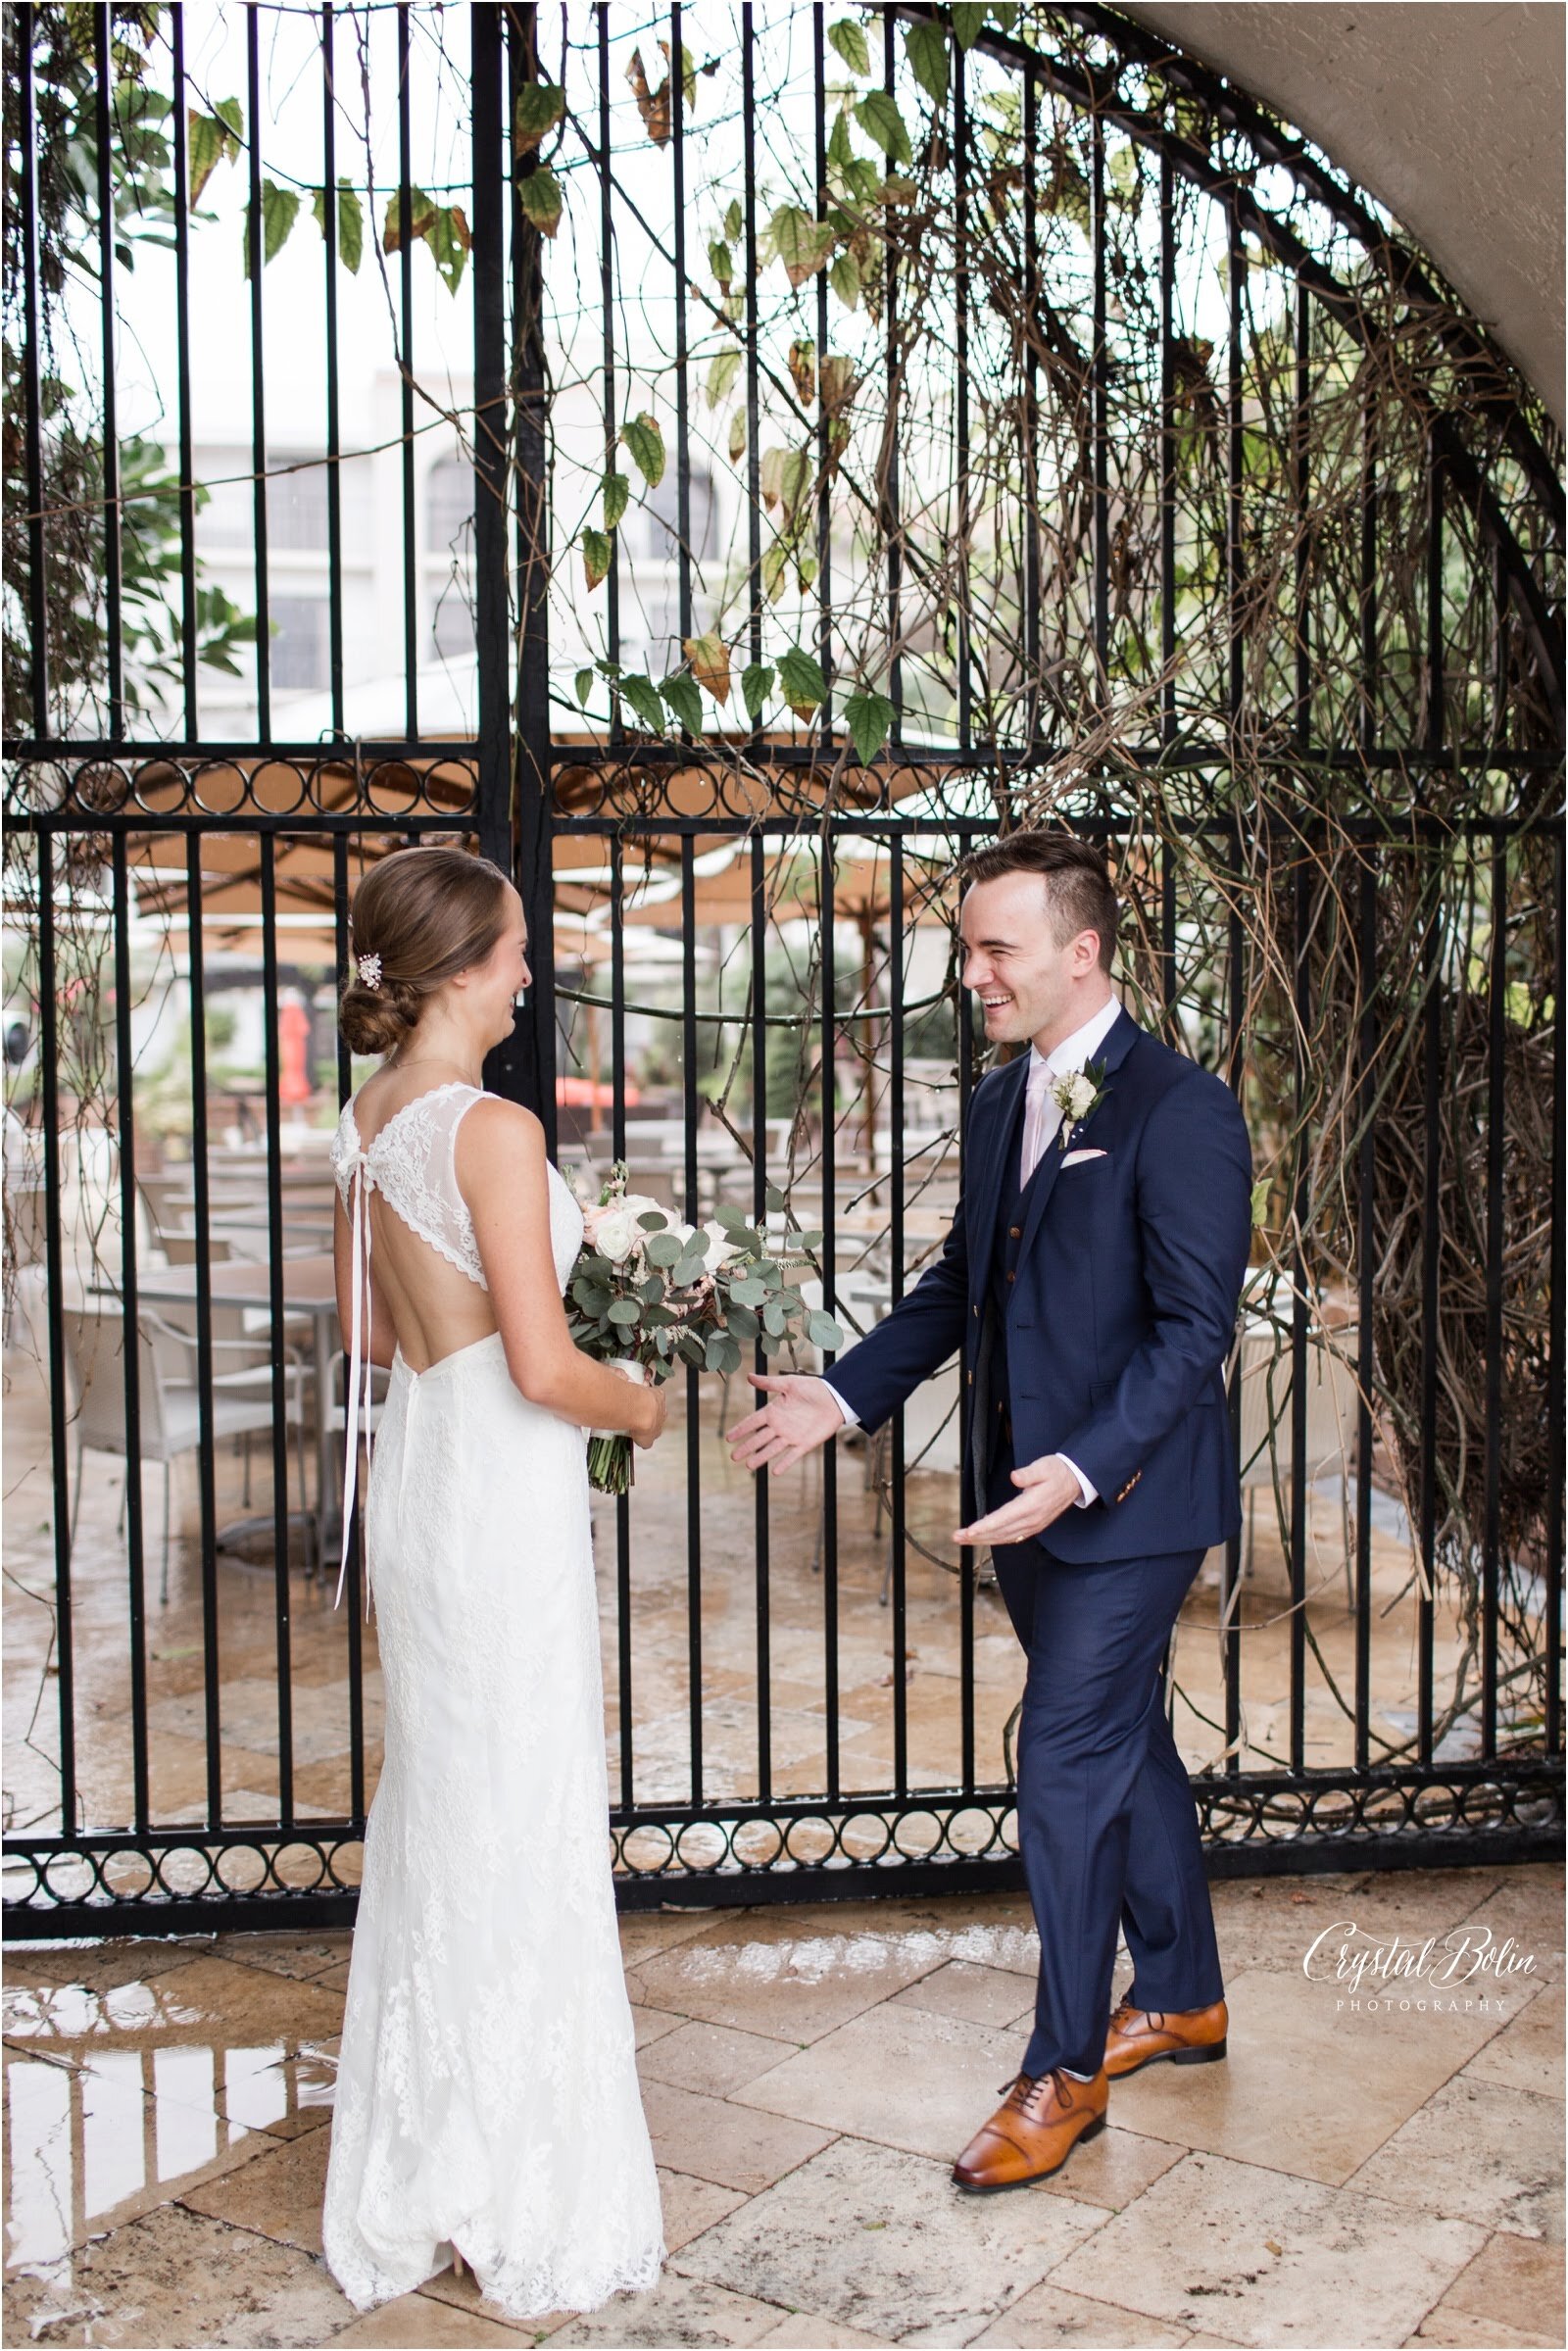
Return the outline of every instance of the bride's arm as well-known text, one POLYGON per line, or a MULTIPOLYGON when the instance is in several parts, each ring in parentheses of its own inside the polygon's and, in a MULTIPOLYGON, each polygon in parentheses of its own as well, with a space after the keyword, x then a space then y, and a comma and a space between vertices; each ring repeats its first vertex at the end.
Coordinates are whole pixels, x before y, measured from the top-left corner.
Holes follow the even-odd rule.
POLYGON ((478 1249, 513 1381, 524 1397, 587 1428, 619 1430, 647 1442, 662 1425, 665 1400, 650 1387, 639 1387, 580 1350, 571 1339, 556 1272, 550 1222, 549 1181, 543 1126, 532 1110, 489 1096, 469 1108, 458 1129, 456 1168, 459 1187, 470 1210, 478 1249))

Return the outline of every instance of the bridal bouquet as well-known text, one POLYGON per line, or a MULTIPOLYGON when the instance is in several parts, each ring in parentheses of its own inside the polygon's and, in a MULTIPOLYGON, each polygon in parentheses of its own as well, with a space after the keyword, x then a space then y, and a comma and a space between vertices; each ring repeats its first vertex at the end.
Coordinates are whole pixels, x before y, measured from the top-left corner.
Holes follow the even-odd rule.
MULTIPOLYGON (((628 1192, 626 1162, 616 1160, 596 1201, 582 1201, 584 1237, 564 1300, 574 1345, 638 1380, 650 1366, 657 1385, 682 1361, 710 1372, 732 1373, 741 1364, 743 1343, 757 1342, 769 1358, 786 1340, 801 1334, 814 1346, 837 1350, 843 1336, 830 1314, 808 1306, 791 1275, 822 1242, 821 1231, 793 1233, 779 1254, 737 1206, 720 1202, 713 1220, 699 1228, 674 1217, 649 1196, 628 1192)), ((619 1432, 591 1432, 587 1457, 590 1484, 599 1491, 619 1495, 633 1480, 631 1437, 619 1432)), ((768 1186, 769 1207, 783 1208, 782 1196, 768 1186)))

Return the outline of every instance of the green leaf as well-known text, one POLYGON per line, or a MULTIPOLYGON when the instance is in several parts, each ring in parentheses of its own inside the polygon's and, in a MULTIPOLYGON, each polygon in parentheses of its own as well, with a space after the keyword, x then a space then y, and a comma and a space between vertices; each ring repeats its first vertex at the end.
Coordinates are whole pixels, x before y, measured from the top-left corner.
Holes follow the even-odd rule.
POLYGON ((863 764, 869 762, 886 742, 896 713, 896 707, 889 699, 873 690, 861 688, 848 697, 844 707, 844 716, 858 758, 863 764))
POLYGON ((543 139, 564 118, 565 110, 564 92, 559 87, 543 80, 524 84, 519 92, 514 118, 514 135, 515 151, 519 156, 538 148, 543 139))
POLYGON ((635 1299, 624 1298, 612 1298, 608 1308, 608 1319, 613 1324, 619 1326, 636 1325, 640 1319, 641 1307, 635 1299))
POLYGON ((630 497, 630 483, 626 476, 617 470, 605 472, 602 478, 603 525, 607 532, 614 529, 626 511, 630 497))
POLYGON ((779 666, 780 678, 786 699, 793 710, 802 718, 809 718, 826 698, 827 686, 818 661, 797 648, 792 648, 782 656, 779 666))
POLYGON ((842 1332, 833 1317, 821 1309, 809 1309, 807 1314, 805 1328, 806 1336, 814 1347, 836 1351, 843 1346, 842 1332))
POLYGON ((939 108, 945 105, 948 96, 950 76, 948 30, 944 25, 927 20, 909 26, 905 35, 906 56, 916 80, 939 108))
POLYGON ((775 671, 771 663, 752 662, 744 668, 741 678, 742 696, 749 717, 756 724, 772 689, 775 671))
POLYGON ((581 536, 586 583, 589 593, 596 589, 609 572, 612 559, 612 542, 609 533, 585 527, 581 536))
POLYGON ((726 210, 722 223, 725 236, 732 241, 741 237, 744 225, 744 216, 739 201, 732 199, 726 210))
MULTIPOLYGON (((363 256, 364 232, 364 213, 359 198, 347 178, 339 177, 336 195, 336 234, 338 256, 352 274, 357 274, 363 256)), ((327 190, 318 187, 313 193, 313 214, 325 239, 327 229, 327 190)))
POLYGON ((827 41, 853 73, 864 75, 870 72, 869 50, 865 32, 861 24, 855 20, 841 19, 827 27, 827 41))
POLYGON ((649 731, 662 736, 665 733, 667 724, 665 707, 658 691, 646 676, 639 673, 622 678, 618 690, 649 731))
POLYGON ((883 90, 871 90, 854 109, 856 121, 894 165, 912 160, 912 147, 901 114, 892 96, 883 90))
POLYGON ((990 12, 997 28, 1003 34, 1010 33, 1018 14, 1017 0, 997 0, 990 12))
MULTIPOLYGON (((299 214, 301 198, 297 190, 283 188, 265 176, 261 183, 261 222, 264 267, 273 259, 286 241, 299 214)), ((251 272, 252 239, 252 206, 247 203, 245 220, 243 275, 249 280, 251 272)))
POLYGON ((623 425, 620 436, 649 486, 657 486, 664 471, 665 454, 662 431, 656 419, 651 414, 644 412, 623 425))
POLYGON ((517 181, 519 204, 526 219, 546 237, 554 238, 560 225, 564 202, 561 182, 553 171, 541 164, 517 181))
POLYGON ((751 1307, 759 1307, 764 1304, 768 1295, 765 1285, 758 1278, 750 1276, 731 1285, 730 1296, 735 1302, 751 1307))
POLYGON ((764 1330, 778 1336, 782 1335, 786 1327, 788 1317, 783 1304, 776 1297, 768 1299, 761 1310, 764 1330))
POLYGON ((195 208, 211 174, 220 162, 239 154, 244 138, 243 117, 237 99, 217 102, 212 113, 187 110, 188 203, 195 208))
POLYGON ((433 201, 418 187, 412 185, 409 194, 408 218, 406 226, 401 189, 390 196, 384 218, 382 235, 382 251, 389 255, 401 250, 406 233, 410 238, 420 238, 426 235, 436 211, 433 201))
POLYGON ((696 681, 689 673, 671 673, 661 682, 660 690, 666 704, 691 734, 700 736, 703 726, 703 713, 701 694, 696 681))
POLYGON ((853 253, 846 250, 836 254, 828 272, 829 285, 847 309, 854 311, 858 307, 860 294, 860 271, 853 253))
POLYGON ((651 1265, 666 1268, 675 1265, 681 1253, 682 1245, 678 1236, 668 1231, 652 1233, 644 1246, 645 1256, 651 1265))
POLYGON ((978 39, 990 11, 984 0, 956 0, 952 12, 954 33, 960 49, 967 52, 978 39))
POLYGON ((595 680, 596 673, 592 665, 576 670, 574 678, 574 686, 579 705, 585 708, 595 680))
POLYGON ((739 371, 741 361, 741 353, 734 348, 720 352, 714 357, 709 367, 706 384, 706 395, 710 407, 717 408, 727 395, 739 371))
POLYGON ((733 260, 728 243, 722 239, 716 238, 710 240, 708 251, 710 268, 722 293, 728 294, 734 274, 733 260))
POLYGON ((777 602, 787 579, 793 538, 786 534, 779 534, 763 552, 761 567, 762 586, 768 602, 777 602))
POLYGON ((1250 1222, 1255 1227, 1262 1227, 1266 1221, 1271 1184, 1271 1179, 1266 1177, 1257 1181, 1250 1190, 1250 1222))
POLYGON ((784 263, 792 286, 797 288, 820 269, 833 250, 835 236, 830 224, 816 220, 798 206, 784 206, 771 216, 769 231, 774 251, 784 263))

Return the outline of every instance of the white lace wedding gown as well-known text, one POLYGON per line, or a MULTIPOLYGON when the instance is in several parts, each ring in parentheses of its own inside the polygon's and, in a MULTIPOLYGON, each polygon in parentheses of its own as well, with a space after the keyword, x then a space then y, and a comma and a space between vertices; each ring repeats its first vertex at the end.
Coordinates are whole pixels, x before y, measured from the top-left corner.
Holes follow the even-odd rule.
MULTIPOLYGON (((415 1373, 397 1352, 377 1426, 364 1510, 385 1694, 385 1757, 369 1816, 347 1993, 323 2215, 324 2256, 342 2290, 361 2311, 419 2286, 460 2249, 483 2292, 513 2319, 600 2307, 613 2291, 651 2286, 663 2260, 661 2201, 634 2063, 634 2033, 618 1943, 608 1837, 608 1785, 584 1428, 525 1399, 512 1382, 499 1333, 415 1373)), ((483 1090, 454 1082, 412 1100, 363 1149, 350 1102, 332 1145, 332 1164, 357 1239, 345 1508, 352 1497, 355 1405, 368 1398, 368 1301, 369 1190, 455 1267, 486 1286, 453 1160, 459 1121, 483 1090)), ((581 1241, 582 1214, 564 1177, 548 1169, 556 1275, 564 1290, 581 1241)))

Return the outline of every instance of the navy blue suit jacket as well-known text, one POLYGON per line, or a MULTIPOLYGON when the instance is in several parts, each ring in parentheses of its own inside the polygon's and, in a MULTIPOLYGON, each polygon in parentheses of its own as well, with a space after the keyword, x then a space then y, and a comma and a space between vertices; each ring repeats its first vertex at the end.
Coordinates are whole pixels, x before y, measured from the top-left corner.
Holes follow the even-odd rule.
POLYGON ((828 1377, 871 1431, 968 1340, 969 1377, 963 1392, 964 1508, 980 1516, 989 1348, 1005 1344, 1016 1461, 1063 1451, 1099 1491, 1095 1504, 1063 1510, 1038 1540, 1065 1561, 1104 1561, 1220 1543, 1241 1527, 1238 1467, 1223 1378, 1250 1249, 1251 1152, 1237 1098, 1222 1080, 1161 1043, 1121 1010, 1103 1042, 1103 1098, 1061 1144, 1054 1137, 1030 1191, 1003 1333, 994 1329, 990 1277, 1005 1137, 1014 1134, 1028 1053, 986 1074, 971 1096, 956 1211, 942 1253, 890 1314, 832 1366, 828 1377), (1063 1168, 1065 1153, 1082 1148, 1104 1153, 1063 1168))

